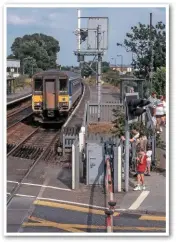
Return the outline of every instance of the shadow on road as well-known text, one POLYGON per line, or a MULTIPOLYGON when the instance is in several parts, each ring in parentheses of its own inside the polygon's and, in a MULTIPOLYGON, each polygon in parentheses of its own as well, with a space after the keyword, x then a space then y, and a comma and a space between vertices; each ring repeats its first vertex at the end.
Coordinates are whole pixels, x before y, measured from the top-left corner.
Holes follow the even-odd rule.
POLYGON ((91 205, 93 205, 95 190, 96 187, 99 186, 99 187, 101 186, 102 192, 104 195, 104 207, 106 207, 106 201, 105 184, 105 179, 104 182, 103 186, 100 185, 96 185, 98 181, 104 172, 105 170, 105 165, 102 161, 98 169, 98 174, 93 184, 92 184, 90 196, 89 203, 90 207, 89 205, 89 211, 87 219, 87 232, 91 232, 91 230, 90 226, 93 224, 92 221, 91 205))

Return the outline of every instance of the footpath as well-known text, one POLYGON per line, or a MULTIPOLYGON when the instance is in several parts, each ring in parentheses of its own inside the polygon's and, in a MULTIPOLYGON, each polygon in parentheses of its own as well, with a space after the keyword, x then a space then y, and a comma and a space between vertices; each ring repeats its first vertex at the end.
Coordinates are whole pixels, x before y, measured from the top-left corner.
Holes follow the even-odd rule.
MULTIPOLYGON (((129 178, 130 187, 129 191, 124 197, 121 203, 120 208, 122 209, 126 209, 129 211, 156 214, 166 214, 166 151, 162 149, 157 149, 156 152, 156 157, 161 160, 159 160, 159 164, 160 164, 158 171, 155 171, 151 172, 151 176, 145 176, 146 191, 133 191, 134 186, 135 188, 136 182, 136 177, 133 177, 134 173, 130 173, 130 180, 129 178)), ((161 133, 161 138, 164 142, 165 144, 166 140, 166 135, 165 133, 166 131, 164 127, 162 135, 161 133)))

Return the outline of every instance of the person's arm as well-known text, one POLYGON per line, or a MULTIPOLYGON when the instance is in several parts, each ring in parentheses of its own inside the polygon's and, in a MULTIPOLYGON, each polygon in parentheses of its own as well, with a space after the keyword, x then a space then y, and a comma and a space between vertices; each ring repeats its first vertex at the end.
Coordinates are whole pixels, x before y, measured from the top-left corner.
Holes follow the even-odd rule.
POLYGON ((142 156, 140 160, 140 163, 143 164, 143 162, 144 156, 142 156))
POLYGON ((137 133, 131 140, 130 138, 130 142, 136 141, 139 137, 139 133, 137 133))

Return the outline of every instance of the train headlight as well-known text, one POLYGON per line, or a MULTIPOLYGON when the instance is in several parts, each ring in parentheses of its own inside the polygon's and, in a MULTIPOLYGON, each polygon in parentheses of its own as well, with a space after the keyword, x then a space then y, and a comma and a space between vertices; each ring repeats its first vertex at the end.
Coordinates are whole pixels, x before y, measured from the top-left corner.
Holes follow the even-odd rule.
POLYGON ((34 105, 37 106, 41 107, 42 106, 42 102, 35 102, 34 105))

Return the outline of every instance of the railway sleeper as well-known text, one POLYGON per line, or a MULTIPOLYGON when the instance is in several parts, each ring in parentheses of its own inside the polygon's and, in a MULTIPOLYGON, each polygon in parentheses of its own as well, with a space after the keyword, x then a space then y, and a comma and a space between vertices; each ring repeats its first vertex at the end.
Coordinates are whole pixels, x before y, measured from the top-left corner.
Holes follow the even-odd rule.
POLYGON ((43 160, 45 160, 43 161, 49 160, 52 155, 52 153, 53 153, 51 149, 50 149, 47 154, 44 158, 43 160))
POLYGON ((8 153, 17 145, 14 144, 7 144, 7 153, 8 153))
POLYGON ((23 146, 21 147, 16 151, 13 152, 15 153, 11 154, 16 157, 24 158, 28 158, 29 150, 27 146, 23 146))
POLYGON ((32 159, 36 160, 40 155, 43 151, 43 149, 41 148, 37 148, 34 152, 32 158, 32 159))
POLYGON ((43 149, 41 148, 37 148, 33 146, 32 147, 30 146, 23 146, 21 147, 17 150, 12 153, 12 156, 21 158, 30 159, 34 159, 38 158, 41 153, 42 153, 43 149))

